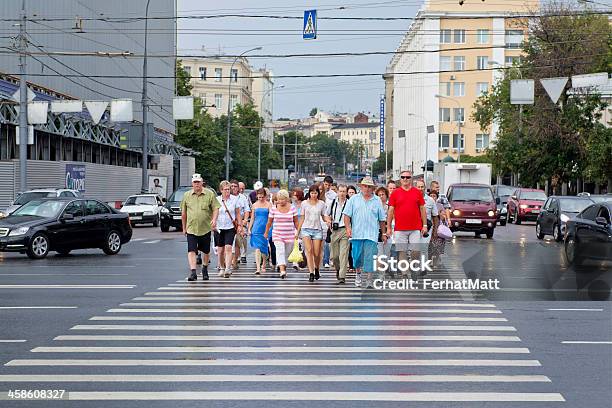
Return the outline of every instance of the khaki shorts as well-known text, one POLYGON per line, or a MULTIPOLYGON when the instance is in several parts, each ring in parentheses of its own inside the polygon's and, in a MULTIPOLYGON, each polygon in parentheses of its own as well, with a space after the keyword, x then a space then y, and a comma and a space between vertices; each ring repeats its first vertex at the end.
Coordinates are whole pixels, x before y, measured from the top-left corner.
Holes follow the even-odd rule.
POLYGON ((393 237, 397 252, 398 251, 403 252, 417 250, 422 250, 425 243, 424 239, 421 234, 421 231, 417 230, 408 230, 406 231, 395 231, 393 237))

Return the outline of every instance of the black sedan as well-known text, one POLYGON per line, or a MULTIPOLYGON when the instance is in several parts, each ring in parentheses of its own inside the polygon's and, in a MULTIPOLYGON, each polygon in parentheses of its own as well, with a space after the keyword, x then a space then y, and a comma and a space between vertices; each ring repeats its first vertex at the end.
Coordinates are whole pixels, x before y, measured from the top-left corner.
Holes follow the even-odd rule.
POLYGON ((587 197, 563 196, 549 196, 539 214, 536 221, 536 235, 538 239, 543 239, 545 235, 552 235, 556 242, 562 241, 566 231, 567 222, 573 218, 587 207, 594 202, 587 197))
POLYGON ((31 259, 41 259, 47 256, 50 251, 55 251, 64 255, 75 249, 100 248, 108 255, 113 255, 119 252, 122 245, 130 241, 132 234, 132 229, 127 214, 122 214, 99 201, 90 199, 58 198, 33 200, 21 207, 8 217, 0 220, 0 251, 26 253, 31 259))
POLYGON ((567 223, 567 232, 565 236, 565 253, 568 263, 578 265, 585 259, 603 260, 612 261, 612 202, 608 201, 591 205, 567 223))

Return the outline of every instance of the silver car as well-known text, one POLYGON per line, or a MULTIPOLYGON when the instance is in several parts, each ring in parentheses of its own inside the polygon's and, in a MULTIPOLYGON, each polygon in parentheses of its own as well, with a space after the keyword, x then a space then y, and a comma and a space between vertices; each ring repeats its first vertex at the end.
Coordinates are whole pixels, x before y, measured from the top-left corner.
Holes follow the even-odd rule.
POLYGON ((43 198, 51 198, 64 197, 71 198, 83 196, 78 191, 69 189, 49 188, 45 188, 43 189, 34 189, 18 194, 15 200, 5 209, 0 211, 0 218, 6 217, 23 205, 33 200, 43 198))

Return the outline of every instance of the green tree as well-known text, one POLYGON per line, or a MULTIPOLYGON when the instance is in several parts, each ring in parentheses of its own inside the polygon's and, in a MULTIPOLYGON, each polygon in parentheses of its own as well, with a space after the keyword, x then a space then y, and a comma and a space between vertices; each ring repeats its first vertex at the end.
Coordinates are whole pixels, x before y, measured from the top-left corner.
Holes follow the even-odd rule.
POLYGON ((388 164, 388 168, 392 173, 393 165, 393 151, 388 151, 390 152, 386 152, 387 156, 387 160, 385 157, 385 153, 381 153, 377 160, 373 163, 373 176, 379 175, 381 174, 385 174, 386 168, 385 166, 388 164))
POLYGON ((310 117, 314 117, 318 112, 318 108, 316 107, 315 107, 311 109, 309 115, 310 117))
POLYGON ((175 75, 176 73, 176 92, 177 96, 189 96, 193 87, 190 82, 190 77, 184 69, 182 65, 182 61, 177 59, 176 62, 175 75))

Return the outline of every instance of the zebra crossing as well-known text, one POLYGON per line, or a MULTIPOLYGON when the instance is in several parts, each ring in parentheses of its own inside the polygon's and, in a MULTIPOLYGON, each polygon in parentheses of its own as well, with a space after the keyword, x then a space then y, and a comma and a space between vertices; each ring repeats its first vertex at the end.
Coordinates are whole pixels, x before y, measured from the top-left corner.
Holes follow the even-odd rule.
POLYGON ((37 388, 66 389, 71 400, 96 401, 111 406, 125 406, 125 401, 201 401, 258 406, 265 400, 277 406, 312 406, 312 401, 404 407, 406 402, 422 402, 429 406, 446 406, 450 402, 464 406, 511 406, 563 402, 564 398, 546 374, 545 368, 524 344, 517 330, 498 308, 478 294, 452 291, 379 291, 336 285, 333 272, 325 271, 318 282, 308 283, 306 273, 290 271, 287 279, 281 280, 273 273, 255 277, 253 269, 243 266, 228 279, 212 277, 210 281, 189 282, 178 280, 139 295, 71 327, 67 333, 56 336, 49 344, 35 345, 25 357, 7 361, 0 373, 0 389, 37 388))

